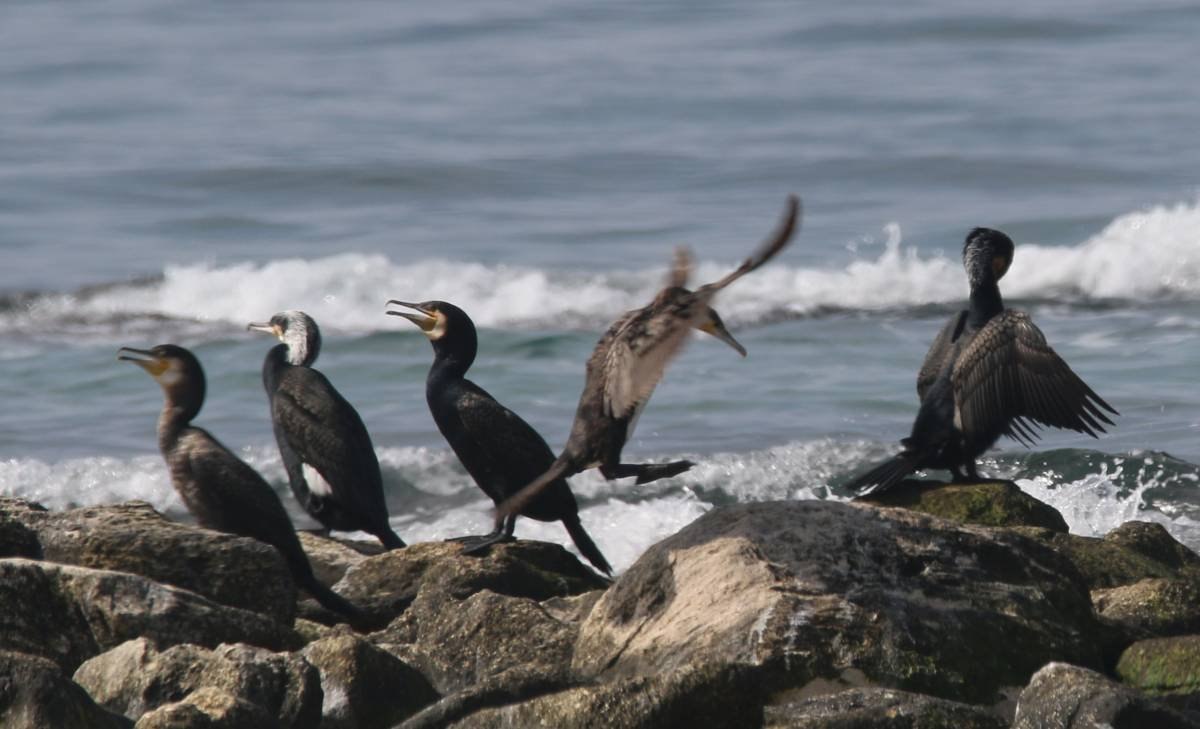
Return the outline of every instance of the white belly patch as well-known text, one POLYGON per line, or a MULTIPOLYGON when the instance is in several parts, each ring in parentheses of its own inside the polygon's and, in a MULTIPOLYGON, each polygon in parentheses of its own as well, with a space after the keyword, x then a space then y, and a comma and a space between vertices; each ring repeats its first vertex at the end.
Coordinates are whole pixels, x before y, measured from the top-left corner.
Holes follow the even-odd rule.
POLYGON ((332 493, 332 488, 316 469, 306 463, 302 465, 302 471, 310 493, 315 496, 324 498, 329 497, 332 493))

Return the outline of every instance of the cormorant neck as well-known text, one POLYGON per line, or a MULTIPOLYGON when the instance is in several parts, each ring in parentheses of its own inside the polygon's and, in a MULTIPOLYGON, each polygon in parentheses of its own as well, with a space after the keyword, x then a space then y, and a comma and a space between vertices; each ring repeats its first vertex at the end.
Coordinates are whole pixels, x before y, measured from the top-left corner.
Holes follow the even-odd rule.
POLYGON ((435 358, 428 375, 428 380, 443 379, 462 379, 473 363, 475 356, 475 351, 473 347, 468 351, 445 351, 435 347, 435 358))
POLYGON ((972 284, 969 301, 968 325, 976 329, 983 326, 989 320, 1003 311, 1004 307, 997 281, 992 277, 988 277, 982 280, 972 284))
POLYGON ((191 406, 177 404, 168 398, 157 422, 157 433, 160 450, 165 454, 169 453, 173 448, 183 430, 188 426, 199 410, 199 405, 191 406))
POLYGON ((265 357, 262 370, 262 376, 265 389, 270 393, 274 391, 280 374, 285 368, 292 366, 288 361, 288 345, 280 343, 271 348, 265 357))

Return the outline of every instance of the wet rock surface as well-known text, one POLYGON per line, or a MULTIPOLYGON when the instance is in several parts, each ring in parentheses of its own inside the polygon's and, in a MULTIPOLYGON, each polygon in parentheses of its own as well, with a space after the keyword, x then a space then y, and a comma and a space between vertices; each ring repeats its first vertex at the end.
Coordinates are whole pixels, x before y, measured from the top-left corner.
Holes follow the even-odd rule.
POLYGON ((1053 663, 1040 670, 1021 694, 1012 729, 1097 729, 1102 726, 1117 729, 1197 729, 1200 725, 1196 720, 1134 690, 1106 678, 1099 673, 1075 666, 1053 663))

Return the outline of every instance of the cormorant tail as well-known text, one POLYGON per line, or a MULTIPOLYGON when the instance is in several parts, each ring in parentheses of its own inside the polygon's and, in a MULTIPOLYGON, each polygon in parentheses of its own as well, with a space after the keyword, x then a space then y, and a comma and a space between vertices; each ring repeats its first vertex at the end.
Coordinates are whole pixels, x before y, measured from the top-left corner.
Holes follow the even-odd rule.
POLYGON ((317 580, 311 572, 306 576, 297 576, 296 580, 299 587, 307 592, 321 605, 327 609, 345 617, 354 628, 362 628, 370 624, 367 615, 360 609, 317 580))
POLYGON ((884 492, 892 488, 918 469, 918 459, 917 454, 904 451, 857 478, 848 485, 850 489, 855 491, 859 497, 884 492))
POLYGON ((505 518, 511 515, 520 513, 546 486, 560 478, 565 477, 574 473, 574 466, 570 458, 563 455, 557 458, 545 472, 512 496, 497 506, 496 511, 497 518, 505 518))
POLYGON ((391 526, 385 524, 374 534, 380 541, 386 550, 391 550, 406 547, 406 543, 389 527, 391 526))
POLYGON ((584 528, 577 514, 562 520, 562 521, 575 545, 587 560, 598 570, 611 577, 612 573, 612 568, 584 528))

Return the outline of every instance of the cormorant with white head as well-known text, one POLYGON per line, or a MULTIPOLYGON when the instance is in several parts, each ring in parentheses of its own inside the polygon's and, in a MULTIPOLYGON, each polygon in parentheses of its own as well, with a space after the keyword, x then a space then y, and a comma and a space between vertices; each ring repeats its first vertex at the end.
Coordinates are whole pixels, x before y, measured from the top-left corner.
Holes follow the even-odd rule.
POLYGON ((379 464, 369 434, 358 413, 321 372, 311 368, 320 351, 321 337, 317 323, 303 311, 291 310, 275 314, 267 324, 249 323, 248 329, 272 334, 282 342, 269 350, 262 368, 263 381, 269 400, 275 435, 292 491, 305 510, 328 530, 365 531, 377 537, 387 549, 406 546, 389 525, 379 464))
POLYGON ((121 348, 117 359, 134 362, 152 376, 162 387, 165 403, 157 425, 158 444, 167 464, 172 482, 191 514, 206 528, 253 538, 272 545, 282 554, 297 585, 309 593, 322 605, 349 618, 353 624, 361 624, 364 615, 357 608, 317 580, 286 512, 277 494, 255 470, 237 457, 205 430, 190 424, 203 405, 206 389, 205 376, 198 360, 188 349, 166 343, 147 350, 121 348))
MULTIPOLYGON (((477 485, 498 505, 549 468, 555 459, 553 452, 542 437, 526 422, 465 376, 477 355, 477 334, 472 319, 457 306, 441 301, 414 303, 392 300, 388 304, 406 307, 416 312, 390 311, 386 313, 403 317, 416 324, 432 343, 436 356, 427 376, 426 398, 435 423, 477 485)), ((576 500, 564 478, 560 477, 525 505, 518 514, 541 521, 562 521, 577 548, 598 570, 611 575, 611 567, 581 524, 576 500)), ((512 539, 518 513, 495 517, 493 533, 477 539, 467 551, 476 551, 496 542, 512 539)))
POLYGON ((694 291, 686 288, 692 262, 686 248, 679 248, 666 286, 648 306, 628 312, 616 321, 600 339, 587 363, 585 383, 567 445, 550 468, 498 508, 501 515, 519 512, 542 489, 558 479, 597 466, 607 480, 632 476, 641 484, 683 473, 694 464, 686 460, 657 464, 622 464, 621 451, 633 432, 637 420, 671 359, 680 352, 694 328, 723 340, 745 357, 746 351, 728 332, 718 314, 710 305, 716 294, 734 281, 766 263, 788 244, 798 227, 799 199, 790 195, 780 224, 762 245, 734 271, 714 283, 704 284, 694 291))
POLYGON ((848 486, 864 495, 886 491, 920 468, 949 469, 956 482, 979 479, 975 460, 1004 434, 1030 446, 1039 435, 1038 425, 1075 430, 1095 437, 1113 423, 1104 411, 1114 415, 1118 412, 1086 385, 1054 351, 1026 312, 1004 308, 998 285, 1013 260, 1014 244, 1006 234, 992 229, 976 228, 967 235, 962 255, 970 286, 969 307, 950 319, 933 342, 918 374, 917 389, 921 404, 909 437, 902 440, 901 453, 856 479, 848 486))

